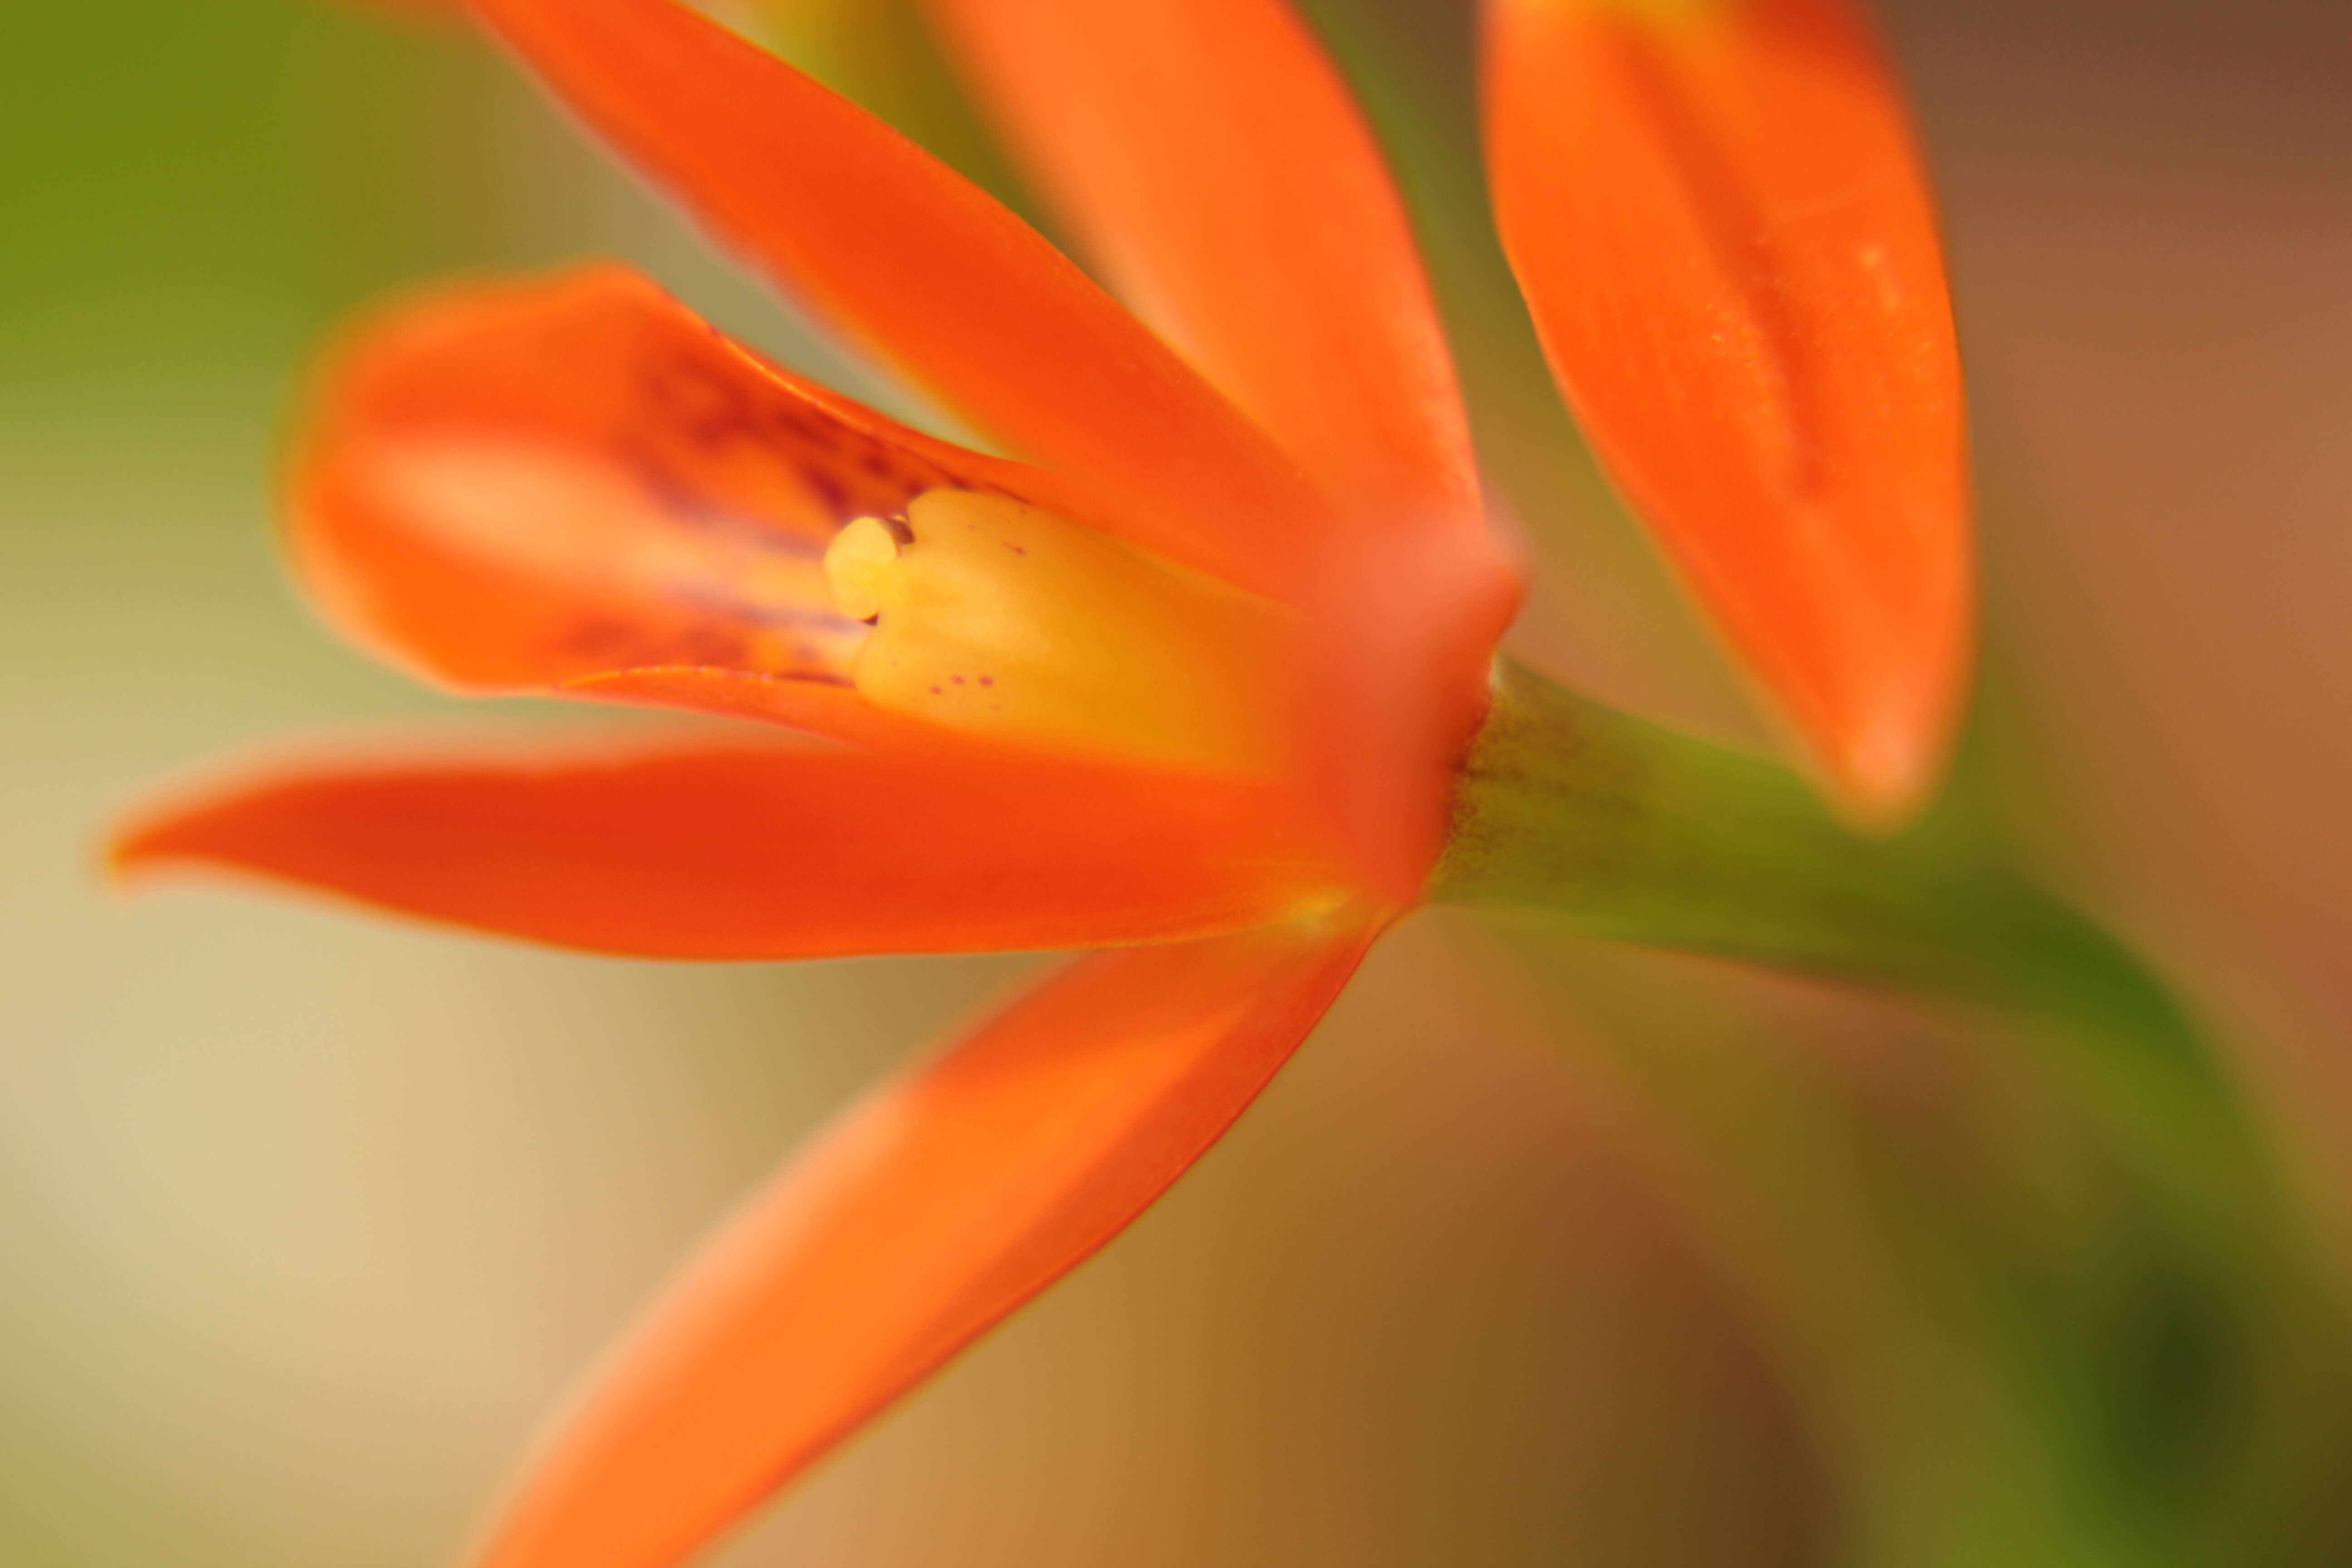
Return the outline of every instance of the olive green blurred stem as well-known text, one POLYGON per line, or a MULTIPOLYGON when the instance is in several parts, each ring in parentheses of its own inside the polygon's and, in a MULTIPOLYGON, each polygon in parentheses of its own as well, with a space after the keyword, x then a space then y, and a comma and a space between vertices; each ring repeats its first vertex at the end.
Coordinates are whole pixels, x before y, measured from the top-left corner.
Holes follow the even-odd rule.
MULTIPOLYGON (((1497 668, 1494 705, 1466 762, 1450 843, 1428 890, 1432 900, 1530 911, 1555 931, 1722 957, 1901 994, 2003 1024, 2071 1099, 2147 1223, 2136 1300, 2155 1317, 2089 1395, 2078 1452, 2147 1450, 2108 1483, 2129 1561, 2169 1536, 2183 1561, 2213 1561, 2189 1542, 2233 1542, 2219 1561, 2273 1561, 2247 1551, 2249 1521, 2310 1510, 2343 1478, 2322 1432, 2342 1437, 2352 1363, 2345 1321, 2280 1173, 2215 1052, 2157 979, 2123 945, 2020 873, 1984 832, 1946 809, 1895 835, 1872 837, 1843 825, 1790 771, 1611 710, 1507 662, 1497 668), (2161 1394, 2186 1425, 2149 1449, 2142 1400, 2187 1371, 2193 1384, 2161 1394)), ((2117 1325, 2089 1320, 2034 1331, 2113 1347, 2117 1325)))
POLYGON ((2173 1058, 2174 1069, 2210 1075, 2196 1037, 2162 990, 2112 939, 2013 872, 1984 837, 1942 814, 1891 837, 1866 836, 1840 823, 1802 779, 1784 768, 1612 711, 1507 661, 1497 668, 1494 706, 1465 765, 1450 844, 1430 887, 1433 901, 1538 909, 1591 936, 1693 952, 2126 1030, 2173 1058))
MULTIPOLYGON (((2074 1067, 2100 1079, 2090 1100, 2123 1114, 2136 1139, 2184 1140, 2210 1156, 2213 1138, 2236 1141, 2233 1098, 2198 1032, 2161 985, 2122 944, 2015 870, 1987 836, 1945 811, 1891 836, 1867 836, 1839 821, 1804 780, 1783 767, 1637 720, 1576 695, 1507 660, 1497 667, 1493 707, 1465 766, 1450 842, 1428 890, 1432 901, 1534 910, 1585 936, 1707 954, 2000 1012, 2066 1033, 2080 1054, 2074 1067)), ((2143 1149, 2160 1162, 2190 1149, 2143 1149)))

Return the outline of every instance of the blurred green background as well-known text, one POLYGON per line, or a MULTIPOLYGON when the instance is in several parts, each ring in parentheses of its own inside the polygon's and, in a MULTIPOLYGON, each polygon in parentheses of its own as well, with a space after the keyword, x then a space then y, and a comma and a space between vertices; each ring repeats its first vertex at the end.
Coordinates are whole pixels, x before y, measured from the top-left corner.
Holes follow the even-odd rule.
MULTIPOLYGON (((579 961, 213 888, 126 900, 101 885, 94 846, 126 803, 226 751, 318 730, 551 721, 525 704, 459 707, 371 667, 312 626, 283 585, 270 546, 269 451, 306 354, 356 302, 425 279, 610 253, 632 258, 728 327, 858 393, 876 394, 577 138, 505 64, 461 31, 305 0, 64 6, 0 7, 0 1563, 387 1567, 446 1562, 578 1371, 706 1221, 835 1104, 1030 968, 1024 959, 723 969, 579 961)), ((1391 943, 1261 1109, 1135 1232, 843 1454, 724 1555, 727 1563, 1813 1563, 1833 1552, 1835 1506, 1788 1361, 1750 1308, 1743 1253, 1789 1241, 1723 1202, 1709 1131, 1643 1064, 1740 1083, 1759 1056, 1827 1109, 1734 1111, 1955 1144, 2021 1122, 1976 1060, 1918 1018, 1691 963, 1570 951, 1532 970, 1466 917, 1424 917, 1391 943)), ((2326 1228, 2352 1223, 2352 15, 2336 0, 1887 0, 1942 188, 1981 444, 1991 610, 1979 754, 2021 841, 2222 1019, 2239 1069, 2326 1228)), ((1595 690, 1706 729, 1745 732, 1732 689, 1620 521, 1574 510, 1535 520, 1546 578, 1521 639, 1533 658, 1595 690)), ((1317 5, 1351 66, 1385 85, 1384 130, 1441 146, 1467 68, 1443 5, 1317 5)))

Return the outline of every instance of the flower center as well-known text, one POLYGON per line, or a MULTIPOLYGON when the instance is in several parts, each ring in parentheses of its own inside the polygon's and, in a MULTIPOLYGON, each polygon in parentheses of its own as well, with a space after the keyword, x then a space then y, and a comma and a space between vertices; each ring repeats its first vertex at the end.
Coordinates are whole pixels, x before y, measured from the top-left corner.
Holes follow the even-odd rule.
POLYGON ((842 614, 875 624, 849 667, 856 689, 877 706, 961 731, 1063 752, 1228 773, 1267 773, 1280 759, 1271 700, 1284 626, 1275 605, 1009 497, 936 489, 910 501, 903 523, 861 517, 838 532, 824 561, 830 593, 842 614))

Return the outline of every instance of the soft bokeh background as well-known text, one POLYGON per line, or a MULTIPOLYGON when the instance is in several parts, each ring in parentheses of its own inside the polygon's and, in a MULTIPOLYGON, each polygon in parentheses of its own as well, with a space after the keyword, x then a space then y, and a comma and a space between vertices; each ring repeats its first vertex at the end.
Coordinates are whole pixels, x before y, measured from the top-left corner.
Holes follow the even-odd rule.
MULTIPOLYGON (((381 1568, 445 1562, 579 1369, 708 1219, 833 1106, 1027 970, 1023 959, 726 969, 578 961, 216 889, 122 899, 100 885, 93 852, 110 816, 157 782, 233 748, 318 729, 551 721, 438 702, 322 637, 284 591, 269 546, 268 451, 304 355, 355 302, 425 279, 612 252, 633 258, 736 331, 866 391, 461 33, 300 0, 0 6, 0 1563, 381 1568)), ((725 1559, 760 1563, 1798 1563, 1822 1560, 1832 1504, 1783 1343, 1743 1305, 1753 1248, 1780 1241, 1727 1197, 1707 1120, 1660 1082, 1741 1081, 1758 1059, 1846 1114, 1953 1142, 2002 1121, 1980 1072, 1918 1020, 1693 965, 1502 943, 1468 918, 1429 917, 1402 933, 1242 1129, 1135 1231, 827 1467, 725 1559)), ((2333 0, 1887 0, 1942 187, 1980 435, 1991 608, 1978 766, 2043 864, 2165 961, 2227 1030, 2317 1209, 2352 1212, 2352 13, 2333 0)), ((1641 547, 1600 507, 1530 520, 1549 575, 1526 645, 1595 690, 1736 734, 1748 721, 1641 547)), ((1439 182, 1466 65, 1445 5, 1316 5, 1439 182)))

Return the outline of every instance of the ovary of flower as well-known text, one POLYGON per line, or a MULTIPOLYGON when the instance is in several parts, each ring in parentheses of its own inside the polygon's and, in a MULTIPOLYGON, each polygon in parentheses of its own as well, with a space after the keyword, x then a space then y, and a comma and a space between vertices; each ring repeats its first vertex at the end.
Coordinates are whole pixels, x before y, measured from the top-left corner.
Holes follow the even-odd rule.
POLYGON ((1276 712, 1286 616, 1276 605, 1009 497, 942 488, 916 497, 900 524, 872 517, 855 520, 835 538, 824 563, 833 602, 847 616, 875 623, 849 669, 857 690, 874 705, 972 734, 1065 752, 1225 773, 1268 773, 1281 763, 1276 712))

